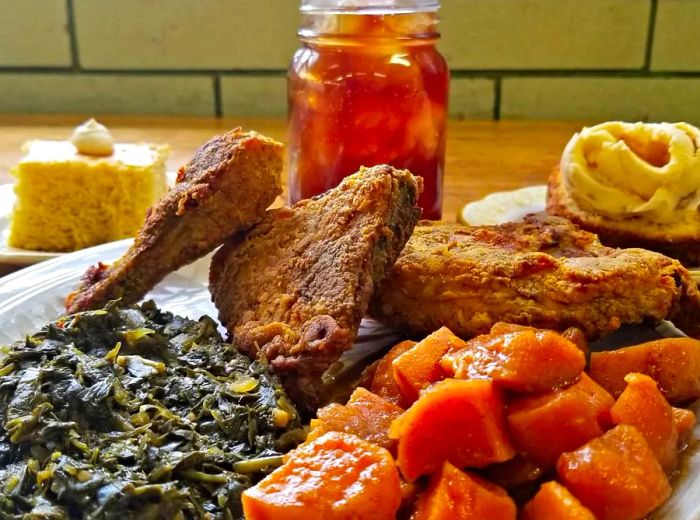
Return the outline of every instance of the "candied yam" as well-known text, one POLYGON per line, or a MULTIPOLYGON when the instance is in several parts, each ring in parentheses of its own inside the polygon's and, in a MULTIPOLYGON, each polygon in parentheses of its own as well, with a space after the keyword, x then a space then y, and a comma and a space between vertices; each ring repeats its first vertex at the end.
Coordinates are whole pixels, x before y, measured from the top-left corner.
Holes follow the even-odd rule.
MULTIPOLYGON (((570 327, 561 332, 561 336, 572 342, 585 354, 589 354, 589 345, 586 337, 582 330, 576 327, 570 327)), ((537 329, 533 327, 526 326, 502 322, 497 322, 492 327, 490 331, 491 335, 500 334, 504 334, 526 330, 548 330, 546 329, 537 329)))
POLYGON ((445 377, 440 365, 441 358, 447 352, 464 347, 465 342, 456 336, 447 327, 442 327, 393 360, 392 365, 395 379, 401 389, 402 397, 401 403, 407 407, 418 398, 420 390, 445 377))
POLYGON ((526 326, 504 322, 496 322, 492 327, 490 331, 490 335, 499 335, 527 330, 537 330, 533 327, 526 326))
POLYGON ((643 374, 631 373, 624 377, 628 384, 611 410, 611 417, 614 424, 627 424, 635 427, 643 436, 666 472, 671 472, 678 462, 678 433, 674 421, 672 408, 658 389, 654 380, 643 374))
POLYGON ((520 520, 597 520, 592 512, 581 504, 579 500, 568 491, 567 488, 556 482, 551 481, 542 485, 536 495, 524 506, 520 520))
POLYGON ((388 437, 388 431, 392 421, 404 411, 400 408, 363 388, 359 387, 353 392, 346 406, 333 403, 323 408, 319 409, 317 413, 318 419, 311 421, 311 431, 306 441, 312 441, 329 431, 343 432, 356 435, 365 440, 390 450, 394 449, 396 442, 388 437))
POLYGON ((694 413, 690 410, 681 408, 672 407, 672 412, 675 426, 678 433, 678 439, 679 447, 683 446, 687 440, 687 436, 695 425, 696 417, 694 413))
POLYGON ((515 399, 508 405, 507 416, 508 431, 517 451, 545 470, 552 468, 561 454, 575 449, 603 433, 599 419, 613 404, 612 398, 608 395, 609 401, 601 404, 591 395, 589 382, 583 378, 580 382, 565 389, 557 390, 543 394, 524 396, 515 399))
POLYGON ((556 466, 561 482, 580 500, 583 505, 592 511, 598 520, 640 520, 664 503, 672 492, 666 475, 644 437, 635 427, 627 425, 619 425, 598 438, 594 439, 575 451, 562 454, 556 466))
POLYGON ((447 379, 437 383, 423 392, 418 400, 391 425, 389 436, 398 440, 397 463, 406 480, 412 481, 421 475, 428 474, 439 470, 445 460, 459 467, 481 467, 513 458, 515 453, 506 432, 502 396, 489 380, 467 380, 447 379))
POLYGON ((465 348, 448 353, 442 359, 441 364, 444 371, 453 377, 465 379, 491 378, 500 386, 510 390, 524 392, 544 391, 570 384, 579 377, 585 366, 585 355, 572 343, 555 332, 544 330, 527 329, 498 335, 483 335, 468 341, 465 348))
POLYGON ((377 368, 382 359, 380 358, 371 363, 363 369, 360 375, 357 386, 365 388, 369 390, 371 386, 372 382, 377 370, 377 368))
POLYGON ((413 341, 403 341, 391 348, 381 359, 377 361, 374 369, 374 373, 368 386, 368 389, 375 394, 396 405, 401 405, 401 391, 399 386, 394 377, 394 373, 392 364, 393 360, 414 346, 417 343, 413 341))
POLYGON ((582 330, 576 327, 570 327, 561 333, 562 337, 566 338, 574 344, 585 354, 589 354, 589 344, 587 339, 585 335, 582 330))
POLYGON ((394 520, 401 498, 399 475, 392 457, 387 450, 349 434, 329 432, 312 442, 303 445, 285 456, 285 464, 274 471, 255 486, 246 490, 241 497, 246 520, 267 520, 283 518, 287 520, 324 520, 329 518, 348 520, 394 520))
POLYGON ((463 472, 448 462, 445 462, 439 473, 432 476, 429 486, 419 497, 411 520, 516 520, 516 507, 514 502, 502 488, 470 472, 463 472))
POLYGON ((656 381, 659 389, 669 402, 676 403, 700 397, 700 341, 689 338, 666 338, 634 346, 622 348, 617 350, 591 354, 590 376, 614 396, 619 396, 627 386, 624 379, 627 374, 633 372, 646 374, 656 381))
POLYGON ((587 374, 583 372, 579 381, 573 386, 576 390, 588 395, 591 402, 596 408, 598 413, 597 418, 600 425, 603 430, 609 429, 612 425, 612 421, 610 417, 610 410, 615 403, 615 399, 608 391, 598 384, 587 374))
MULTIPOLYGON (((309 426, 309 430, 305 442, 308 443, 316 440, 326 433, 333 431, 338 431, 345 432, 344 426, 351 421, 352 412, 348 411, 346 407, 337 403, 331 403, 318 411, 324 410, 327 417, 331 418, 332 425, 328 424, 320 418, 311 419, 309 426), (337 424, 341 424, 343 426, 336 427, 337 424)), ((353 433, 348 431, 345 433, 353 433)))

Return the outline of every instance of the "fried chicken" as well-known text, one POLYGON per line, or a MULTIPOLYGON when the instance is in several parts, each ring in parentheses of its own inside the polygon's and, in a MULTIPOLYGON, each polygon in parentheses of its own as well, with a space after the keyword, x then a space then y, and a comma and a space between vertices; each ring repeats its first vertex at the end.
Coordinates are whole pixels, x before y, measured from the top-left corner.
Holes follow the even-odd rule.
POLYGON ((572 326, 581 329, 590 340, 609 334, 622 325, 669 319, 688 334, 696 336, 700 333, 700 293, 687 272, 679 262, 657 253, 641 249, 613 249, 601 245, 596 236, 580 229, 566 219, 533 215, 521 223, 510 223, 496 226, 466 227, 455 224, 421 222, 371 304, 371 313, 378 319, 392 326, 417 335, 425 335, 445 325, 461 336, 469 337, 488 332, 493 324, 499 321, 562 330, 572 326))
POLYGON ((281 192, 280 179, 283 145, 254 132, 244 132, 239 128, 222 135, 214 137, 198 149, 189 163, 178 171, 177 182, 148 212, 145 222, 128 251, 111 266, 99 264, 90 268, 83 277, 80 287, 66 298, 66 308, 69 313, 99 308, 110 300, 121 299, 122 304, 134 304, 168 274, 210 252, 232 234, 248 229, 262 218, 266 209, 281 192))
POLYGON ((339 186, 316 198, 299 202, 293 207, 273 210, 248 234, 231 240, 215 254, 210 271, 210 290, 221 321, 228 329, 236 346, 252 357, 264 358, 280 376, 287 390, 298 404, 312 407, 318 398, 317 391, 321 376, 352 344, 373 292, 391 268, 412 232, 421 214, 415 202, 422 189, 422 181, 409 173, 383 165, 362 170, 344 180, 339 186))

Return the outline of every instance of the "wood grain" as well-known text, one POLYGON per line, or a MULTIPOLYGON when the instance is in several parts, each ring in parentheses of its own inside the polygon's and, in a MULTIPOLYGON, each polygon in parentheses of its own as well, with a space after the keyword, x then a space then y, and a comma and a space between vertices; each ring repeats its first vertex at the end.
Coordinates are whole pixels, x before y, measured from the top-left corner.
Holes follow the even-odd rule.
MULTIPOLYGON (((444 220, 454 220, 459 209, 467 202, 479 199, 492 192, 512 189, 544 183, 552 167, 557 163, 563 147, 574 132, 581 128, 582 124, 573 122, 486 122, 454 121, 449 124, 448 134, 443 212, 444 220)), ((256 130, 279 140, 286 141, 286 122, 280 119, 217 119, 130 117, 104 117, 99 119, 111 129, 117 141, 126 142, 143 141, 168 143, 173 150, 167 164, 170 170, 175 170, 187 161, 197 147, 213 135, 235 126, 256 130)), ((80 116, 0 116, 0 182, 12 182, 8 170, 21 159, 21 143, 34 138, 67 139, 75 126, 86 119, 80 116)))

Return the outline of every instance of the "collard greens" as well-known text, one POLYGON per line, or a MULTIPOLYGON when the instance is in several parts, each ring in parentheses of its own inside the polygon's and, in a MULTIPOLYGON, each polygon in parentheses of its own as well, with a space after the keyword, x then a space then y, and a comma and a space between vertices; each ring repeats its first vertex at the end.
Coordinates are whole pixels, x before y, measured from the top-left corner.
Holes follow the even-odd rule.
POLYGON ((137 307, 122 309, 110 305, 104 310, 76 314, 52 322, 36 334, 0 350, 0 504, 0 518, 17 519, 141 519, 194 518, 231 519, 241 518, 240 493, 281 462, 281 454, 297 444, 303 435, 298 417, 278 382, 263 366, 250 360, 222 341, 213 320, 205 316, 196 322, 159 311, 151 301, 137 307))

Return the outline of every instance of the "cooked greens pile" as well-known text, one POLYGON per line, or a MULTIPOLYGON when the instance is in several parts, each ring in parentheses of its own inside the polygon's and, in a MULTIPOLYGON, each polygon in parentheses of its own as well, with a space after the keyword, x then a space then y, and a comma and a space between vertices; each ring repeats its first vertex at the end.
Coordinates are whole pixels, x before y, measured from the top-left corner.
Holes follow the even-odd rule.
POLYGON ((159 311, 151 301, 140 306, 121 310, 110 304, 105 310, 75 314, 52 322, 37 333, 0 351, 0 518, 22 519, 168 519, 241 519, 240 493, 281 462, 281 454, 297 444, 303 435, 297 414, 278 382, 262 365, 251 361, 223 341, 209 317, 194 321, 159 311))

